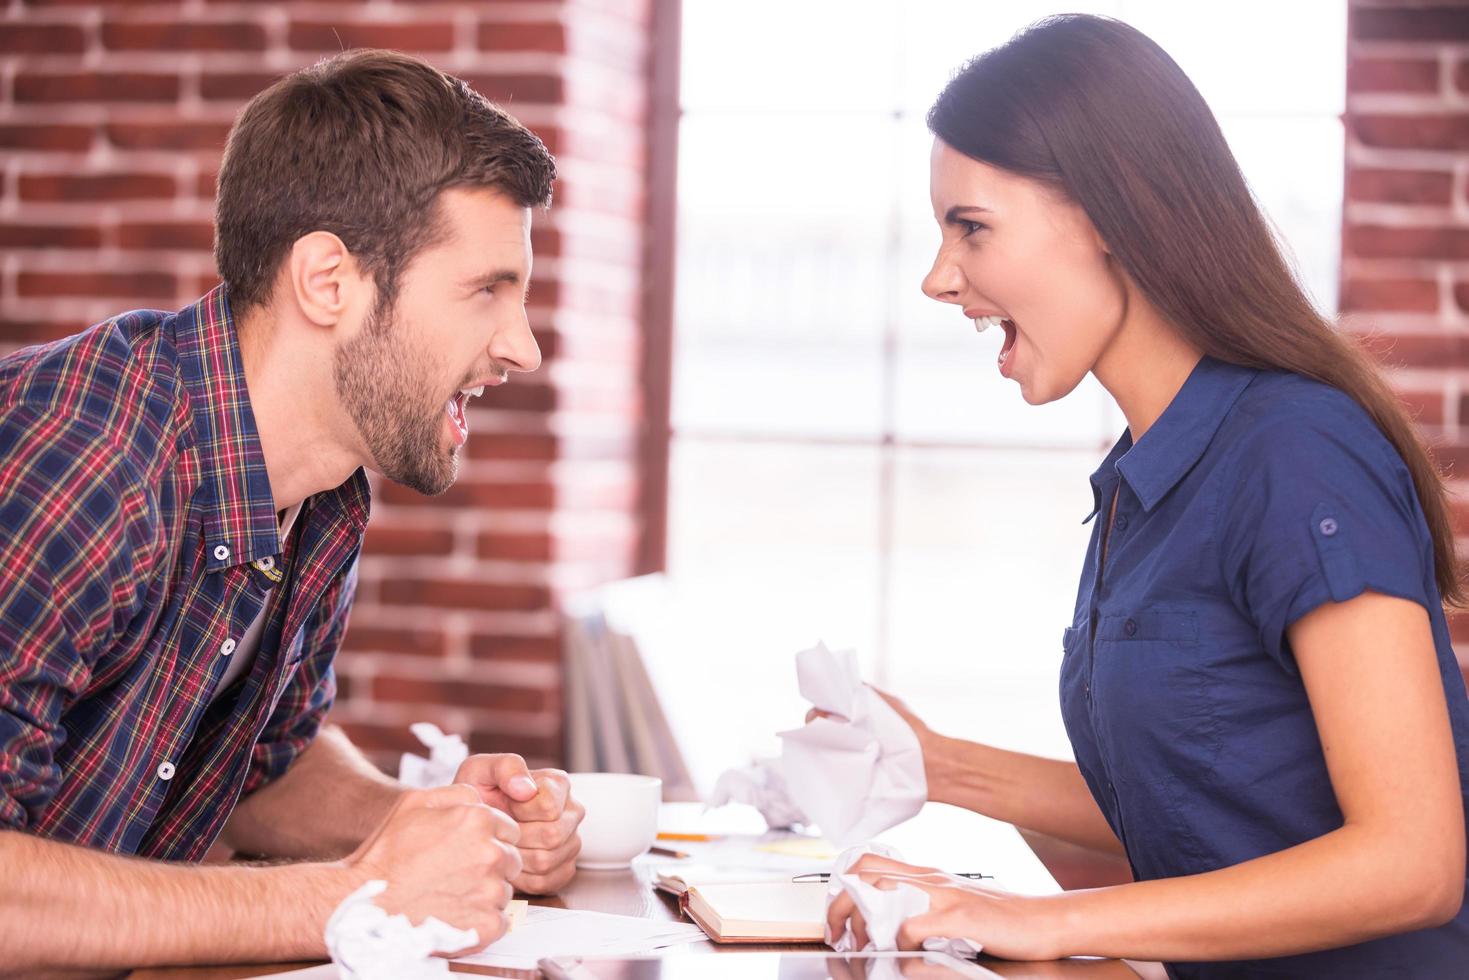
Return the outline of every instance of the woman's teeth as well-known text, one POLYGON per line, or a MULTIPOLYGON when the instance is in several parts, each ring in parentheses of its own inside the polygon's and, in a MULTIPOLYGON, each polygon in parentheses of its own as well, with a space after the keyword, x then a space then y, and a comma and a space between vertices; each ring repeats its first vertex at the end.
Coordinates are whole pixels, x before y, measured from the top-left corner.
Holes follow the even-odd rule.
POLYGON ((1004 318, 992 315, 990 316, 978 317, 973 320, 977 332, 982 333, 989 328, 993 326, 999 326, 1004 318))

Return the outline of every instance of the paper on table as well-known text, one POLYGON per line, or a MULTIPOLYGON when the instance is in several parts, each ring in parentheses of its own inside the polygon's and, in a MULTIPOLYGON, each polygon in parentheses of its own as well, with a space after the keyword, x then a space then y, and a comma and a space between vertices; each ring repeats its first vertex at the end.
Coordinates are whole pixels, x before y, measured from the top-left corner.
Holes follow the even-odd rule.
POLYGON ((800 692, 818 708, 838 718, 818 718, 801 728, 778 733, 784 742, 780 766, 787 788, 796 805, 815 822, 826 838, 844 846, 864 841, 912 817, 922 808, 928 793, 921 748, 911 727, 871 688, 862 683, 853 651, 832 652, 820 644, 797 654, 797 669, 800 692))
POLYGON ((748 766, 727 770, 718 778, 708 803, 709 809, 732 803, 744 803, 756 807, 770 828, 779 829, 812 822, 792 800, 778 760, 758 759, 748 766))
MULTIPOLYGON (((890 951, 898 949, 897 934, 903 923, 913 917, 927 913, 931 904, 928 894, 916 886, 900 883, 890 890, 880 889, 863 881, 859 875, 845 872, 864 855, 871 853, 901 860, 896 851, 879 843, 846 849, 836 860, 827 898, 827 907, 844 892, 851 897, 862 916, 869 940, 862 950, 890 951)), ((943 953, 963 959, 975 957, 982 949, 981 943, 965 938, 929 937, 922 942, 924 950, 943 953)), ((842 935, 827 940, 837 952, 859 951, 849 921, 842 935)))
POLYGON ((519 969, 534 969, 540 959, 552 956, 616 956, 651 952, 671 946, 708 940, 697 925, 586 911, 530 906, 517 929, 480 952, 459 958, 456 962, 519 969))
POLYGON ((432 723, 419 722, 410 725, 410 731, 431 751, 428 759, 405 752, 400 758, 399 782, 416 788, 430 788, 451 784, 459 767, 468 756, 468 747, 460 736, 447 734, 432 723))
POLYGON ((388 887, 385 881, 377 879, 367 882, 341 902, 325 925, 324 940, 328 951, 343 980, 425 980, 449 975, 447 961, 433 954, 465 949, 477 945, 479 940, 476 930, 461 930, 430 916, 415 927, 404 914, 391 915, 372 900, 388 887))

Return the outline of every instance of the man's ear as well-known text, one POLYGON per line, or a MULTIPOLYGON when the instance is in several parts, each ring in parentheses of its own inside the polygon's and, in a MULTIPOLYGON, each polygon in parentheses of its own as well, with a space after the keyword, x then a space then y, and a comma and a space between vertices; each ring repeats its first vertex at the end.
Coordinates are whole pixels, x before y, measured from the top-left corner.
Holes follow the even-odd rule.
POLYGON ((360 290, 371 287, 365 282, 357 263, 340 238, 331 232, 313 231, 296 240, 289 254, 286 266, 289 287, 297 307, 308 321, 319 326, 331 328, 353 307, 361 304, 360 290))

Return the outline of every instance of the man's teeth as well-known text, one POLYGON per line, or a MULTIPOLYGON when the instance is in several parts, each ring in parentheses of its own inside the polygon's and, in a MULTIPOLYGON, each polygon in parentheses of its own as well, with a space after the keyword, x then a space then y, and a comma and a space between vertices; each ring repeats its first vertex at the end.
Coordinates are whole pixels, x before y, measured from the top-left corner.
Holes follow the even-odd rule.
POLYGON ((485 387, 482 385, 472 388, 460 389, 461 393, 466 395, 472 398, 482 396, 485 387))
POLYGON ((982 333, 989 328, 993 326, 998 326, 1002 323, 1003 317, 991 315, 975 318, 973 321, 977 332, 982 333))

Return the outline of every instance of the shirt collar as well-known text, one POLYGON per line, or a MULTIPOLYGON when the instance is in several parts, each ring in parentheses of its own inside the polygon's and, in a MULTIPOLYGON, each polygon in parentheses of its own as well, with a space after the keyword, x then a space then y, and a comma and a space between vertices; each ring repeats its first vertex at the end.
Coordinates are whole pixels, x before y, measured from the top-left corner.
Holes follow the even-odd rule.
POLYGON ((1094 494, 1094 509, 1085 521, 1090 521, 1101 508, 1102 487, 1114 471, 1121 474, 1147 513, 1196 465, 1240 394, 1259 373, 1256 369, 1241 367, 1206 356, 1201 359, 1171 402, 1141 441, 1134 445, 1130 430, 1126 430, 1090 479, 1094 494))

